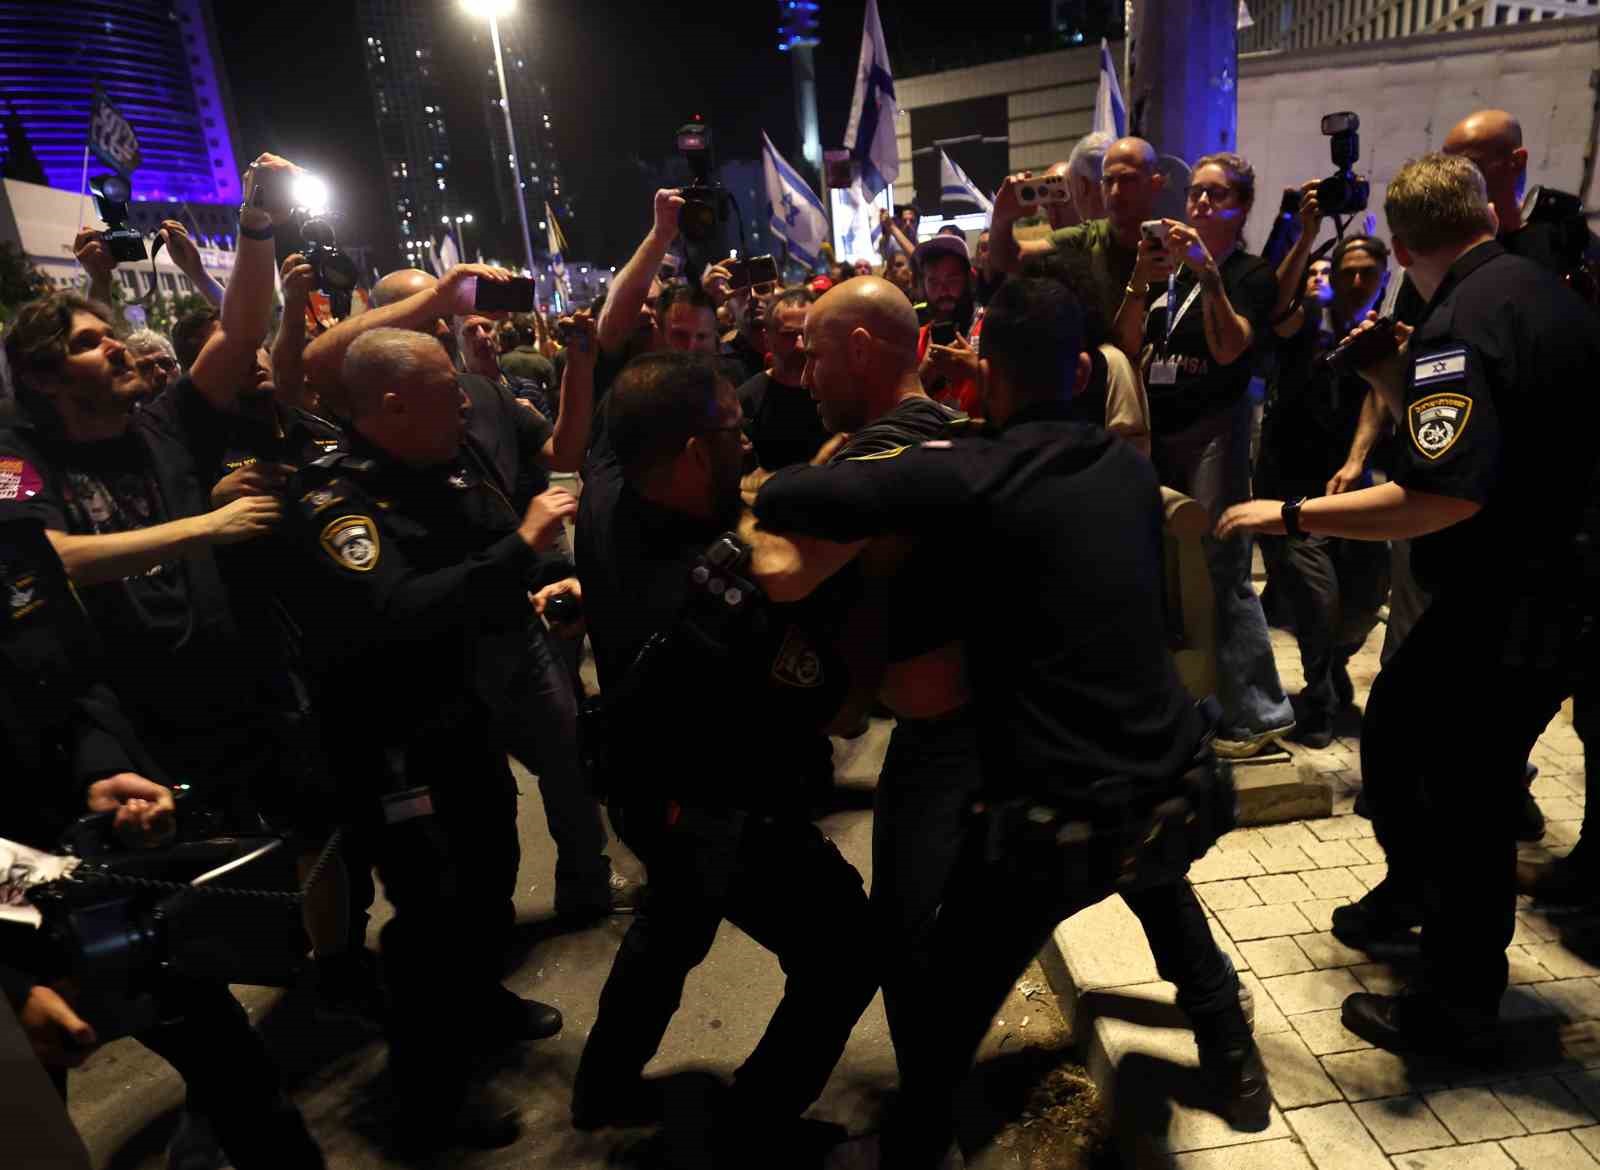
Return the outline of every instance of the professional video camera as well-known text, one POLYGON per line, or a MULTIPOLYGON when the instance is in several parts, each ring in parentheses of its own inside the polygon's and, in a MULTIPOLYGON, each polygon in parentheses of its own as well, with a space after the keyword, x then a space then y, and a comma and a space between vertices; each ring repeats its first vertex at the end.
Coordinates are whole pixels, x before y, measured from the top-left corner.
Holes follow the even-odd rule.
POLYGON ((68 833, 64 846, 70 858, 41 855, 9 842, 0 842, 0 855, 7 855, 6 890, 0 908, 17 911, 19 899, 38 913, 41 932, 74 987, 73 1005, 102 1041, 137 1032, 159 1023, 156 990, 162 978, 175 975, 246 984, 288 986, 296 979, 306 948, 302 925, 303 892, 317 881, 336 843, 332 841, 303 886, 296 884, 295 858, 281 837, 226 837, 184 841, 162 848, 120 851, 111 832, 112 813, 84 817, 68 833), (30 885, 30 868, 49 879, 30 885))
POLYGON ((1322 214, 1340 217, 1363 211, 1367 208, 1370 191, 1369 181, 1355 174, 1353 168, 1359 157, 1359 115, 1347 111, 1325 115, 1321 120, 1321 133, 1330 138, 1332 160, 1338 171, 1318 184, 1317 191, 1318 204, 1322 214))
POLYGON ((139 231, 128 224, 131 189, 129 182, 118 174, 97 176, 90 181, 97 209, 107 226, 100 234, 112 257, 119 262, 135 262, 147 258, 142 236, 139 231))
POLYGON ((679 213, 679 229, 685 240, 693 244, 703 244, 712 239, 727 220, 730 198, 713 173, 712 133, 708 125, 697 118, 679 127, 675 144, 690 168, 694 180, 680 192, 685 202, 679 213))

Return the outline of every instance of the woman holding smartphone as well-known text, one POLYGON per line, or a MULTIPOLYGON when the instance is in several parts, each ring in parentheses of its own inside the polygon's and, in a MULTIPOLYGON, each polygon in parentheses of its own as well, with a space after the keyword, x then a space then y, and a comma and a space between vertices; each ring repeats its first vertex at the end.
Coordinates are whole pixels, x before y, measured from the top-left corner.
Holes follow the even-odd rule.
MULTIPOLYGON (((1195 498, 1216 518, 1230 505, 1250 498, 1251 379, 1256 367, 1255 353, 1268 335, 1278 287, 1271 265, 1244 250, 1243 229, 1254 201, 1255 175, 1246 159, 1222 152, 1197 159, 1186 195, 1186 223, 1165 219, 1144 224, 1135 267, 1113 331, 1117 343, 1144 371, 1151 415, 1152 457, 1164 484, 1195 498)), ((1224 712, 1216 746, 1219 756, 1252 756, 1293 731, 1293 713, 1278 677, 1263 611, 1250 581, 1251 545, 1248 536, 1219 541, 1207 536, 1206 549, 1217 605, 1218 689, 1224 712)))

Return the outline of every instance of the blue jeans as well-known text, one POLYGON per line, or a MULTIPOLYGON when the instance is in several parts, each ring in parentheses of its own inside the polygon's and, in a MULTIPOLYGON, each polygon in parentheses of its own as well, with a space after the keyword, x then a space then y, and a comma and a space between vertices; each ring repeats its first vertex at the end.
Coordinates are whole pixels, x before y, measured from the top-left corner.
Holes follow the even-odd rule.
MULTIPOLYGON (((1209 535, 1202 538, 1216 601, 1218 699, 1224 711, 1219 735, 1224 738, 1244 738, 1291 724, 1294 717, 1277 672, 1264 612, 1251 583, 1252 544, 1250 534, 1242 532, 1220 541, 1209 535)), ((1245 395, 1237 403, 1223 411, 1205 417, 1181 432, 1152 436, 1152 456, 1162 483, 1197 500, 1215 521, 1227 507, 1250 499, 1250 449, 1251 403, 1245 395)))

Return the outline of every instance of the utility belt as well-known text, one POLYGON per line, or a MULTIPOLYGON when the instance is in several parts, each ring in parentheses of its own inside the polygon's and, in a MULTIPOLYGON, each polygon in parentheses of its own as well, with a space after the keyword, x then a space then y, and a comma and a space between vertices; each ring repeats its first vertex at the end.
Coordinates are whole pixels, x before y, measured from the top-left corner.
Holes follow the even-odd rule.
MULTIPOLYGON (((1169 884, 1184 878, 1191 864, 1237 824, 1236 796, 1231 764, 1213 755, 1209 730, 1190 766, 1170 783, 1156 787, 1121 776, 1104 777, 1067 799, 1048 801, 1026 796, 982 809, 985 856, 989 863, 1003 867, 1014 881, 1076 891, 1129 892, 1169 884)), ((1207 698, 1201 708, 1208 713, 1216 701, 1207 698)))

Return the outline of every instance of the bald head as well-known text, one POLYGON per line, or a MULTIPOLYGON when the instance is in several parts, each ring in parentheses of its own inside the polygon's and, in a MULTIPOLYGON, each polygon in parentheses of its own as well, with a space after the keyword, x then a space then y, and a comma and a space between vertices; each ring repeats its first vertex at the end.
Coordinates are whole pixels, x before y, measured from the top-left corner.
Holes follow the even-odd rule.
POLYGON ((1520 207, 1525 182, 1528 153, 1523 145, 1522 128, 1514 116, 1503 110, 1487 109, 1474 112, 1456 124, 1446 137, 1442 149, 1445 154, 1469 158, 1484 175, 1489 196, 1499 218, 1502 233, 1513 231, 1521 226, 1520 207))
POLYGON ((1152 144, 1141 138, 1129 136, 1115 141, 1106 149, 1102 168, 1118 163, 1139 168, 1147 175, 1157 174, 1159 157, 1152 144))
POLYGON ((811 309, 807 319, 807 333, 838 331, 846 335, 861 328, 891 352, 897 352, 913 367, 917 364, 916 351, 919 327, 915 309, 900 289, 881 277, 868 276, 855 278, 836 286, 821 297, 811 309))
POLYGON ((385 393, 399 389, 416 378, 420 372, 442 362, 448 366, 448 358, 436 340, 423 333, 395 328, 379 328, 366 331, 352 343, 346 353, 341 368, 340 379, 349 394, 350 417, 357 422, 376 411, 385 393))
POLYGON ((836 286, 812 305, 804 325, 807 356, 803 383, 817 402, 822 421, 831 431, 854 431, 884 415, 909 391, 919 393, 917 342, 919 328, 915 310, 899 288, 880 277, 863 275, 836 286))
POLYGON ((420 269, 402 269, 388 274, 381 278, 373 288, 371 298, 372 307, 377 308, 396 303, 424 290, 432 289, 438 282, 436 277, 420 269))

